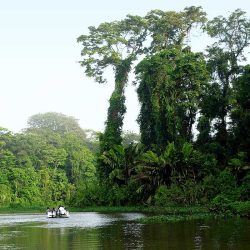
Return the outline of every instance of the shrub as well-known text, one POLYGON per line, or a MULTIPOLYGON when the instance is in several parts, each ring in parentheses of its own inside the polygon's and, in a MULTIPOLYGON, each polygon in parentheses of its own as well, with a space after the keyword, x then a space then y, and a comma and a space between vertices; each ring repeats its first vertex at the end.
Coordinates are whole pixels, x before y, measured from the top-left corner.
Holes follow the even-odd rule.
POLYGON ((213 211, 214 210, 220 212, 229 212, 230 210, 230 208, 231 200, 223 194, 220 194, 214 198, 211 203, 211 207, 213 211))
POLYGON ((12 197, 11 189, 8 185, 2 184, 0 184, 0 205, 8 205, 11 201, 11 195, 12 197))
POLYGON ((211 209, 217 211, 217 212, 230 213, 238 214, 238 215, 246 217, 250 217, 250 201, 236 201, 232 202, 229 198, 222 194, 217 196, 216 196, 211 203, 211 209))
POLYGON ((248 201, 246 200, 250 200, 250 173, 248 173, 243 179, 242 184, 239 188, 240 192, 241 200, 248 201))
POLYGON ((160 186, 157 190, 155 196, 155 204, 159 206, 173 205, 177 204, 181 205, 185 205, 198 204, 202 196, 202 187, 198 184, 190 180, 187 181, 181 185, 173 184, 169 187, 165 186, 160 186))
POLYGON ((205 198, 206 196, 208 200, 213 200, 216 196, 221 195, 222 195, 231 201, 235 201, 239 199, 240 197, 240 191, 237 187, 237 184, 235 176, 233 176, 231 172, 227 170, 225 170, 221 172, 217 176, 213 176, 211 175, 205 178, 204 179, 203 183, 203 187, 205 198))
POLYGON ((236 214, 238 214, 242 216, 250 218, 250 201, 239 201, 237 202, 231 203, 230 206, 232 211, 236 214))
POLYGON ((174 204, 173 197, 177 192, 179 196, 180 189, 179 191, 177 187, 176 186, 174 190, 173 186, 172 188, 168 188, 167 186, 163 185, 157 189, 154 199, 155 197, 155 204, 158 206, 163 206, 172 205, 174 204))

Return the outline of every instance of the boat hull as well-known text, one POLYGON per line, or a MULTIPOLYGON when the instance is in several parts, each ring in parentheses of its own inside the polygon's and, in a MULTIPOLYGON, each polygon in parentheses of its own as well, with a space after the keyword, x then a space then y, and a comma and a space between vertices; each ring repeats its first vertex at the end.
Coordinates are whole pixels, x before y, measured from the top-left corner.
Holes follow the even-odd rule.
POLYGON ((63 214, 59 214, 55 212, 57 211, 51 211, 47 212, 47 218, 69 218, 69 212, 67 211, 63 214))

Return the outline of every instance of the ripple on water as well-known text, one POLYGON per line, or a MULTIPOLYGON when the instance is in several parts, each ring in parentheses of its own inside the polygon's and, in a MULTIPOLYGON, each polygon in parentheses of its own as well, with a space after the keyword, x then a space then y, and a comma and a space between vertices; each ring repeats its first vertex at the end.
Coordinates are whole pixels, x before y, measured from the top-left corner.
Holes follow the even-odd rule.
POLYGON ((80 213, 71 213, 69 218, 47 218, 46 215, 36 214, 22 215, 24 214, 12 215, 0 215, 0 227, 13 226, 19 224, 25 224, 29 226, 48 228, 92 228, 106 226, 111 224, 117 221, 128 221, 143 217, 144 215, 140 213, 129 213, 105 214, 90 212, 91 213, 85 212, 80 213))
POLYGON ((0 244, 0 249, 2 250, 6 250, 6 249, 10 250, 8 249, 13 250, 17 250, 24 249, 22 247, 18 247, 13 244, 5 245, 7 244, 0 244))

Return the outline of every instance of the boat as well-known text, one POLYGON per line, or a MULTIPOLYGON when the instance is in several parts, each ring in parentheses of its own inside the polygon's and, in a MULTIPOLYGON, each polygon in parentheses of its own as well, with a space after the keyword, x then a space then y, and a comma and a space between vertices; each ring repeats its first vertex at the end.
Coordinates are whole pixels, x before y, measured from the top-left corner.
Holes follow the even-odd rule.
POLYGON ((68 211, 63 207, 61 206, 57 209, 49 209, 48 207, 47 212, 47 217, 50 218, 69 218, 69 211, 68 211))

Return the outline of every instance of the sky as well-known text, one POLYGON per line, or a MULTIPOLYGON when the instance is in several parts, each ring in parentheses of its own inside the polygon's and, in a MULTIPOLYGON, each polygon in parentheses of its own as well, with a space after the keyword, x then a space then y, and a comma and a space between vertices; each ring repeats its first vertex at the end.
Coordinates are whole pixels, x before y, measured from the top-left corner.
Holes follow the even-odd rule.
MULTIPOLYGON (((80 60, 81 45, 76 42, 77 37, 83 34, 87 34, 89 26, 96 26, 103 22, 107 22, 122 19, 128 14, 144 15, 152 9, 170 10, 179 11, 188 6, 202 6, 210 18, 220 15, 226 16, 237 8, 244 10, 250 19, 250 0, 229 1, 223 0, 130 0, 123 1, 115 0, 10 0, 0 0, 0 127, 4 127, 16 133, 27 127, 27 121, 29 117, 37 113, 56 112, 75 117, 82 128, 103 131, 107 113, 108 101, 114 87, 114 80, 111 73, 107 84, 100 85, 84 75, 84 71, 77 62, 80 60)), ((126 92, 126 101, 127 111, 124 122, 124 129, 138 132, 139 128, 136 121, 139 110, 135 87, 129 83, 126 92)), ((193 50, 203 50, 207 43, 207 39, 197 36, 194 40, 193 50)))

